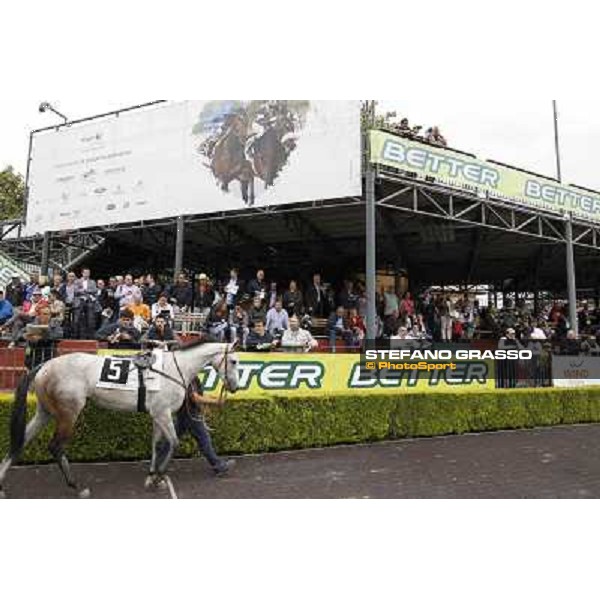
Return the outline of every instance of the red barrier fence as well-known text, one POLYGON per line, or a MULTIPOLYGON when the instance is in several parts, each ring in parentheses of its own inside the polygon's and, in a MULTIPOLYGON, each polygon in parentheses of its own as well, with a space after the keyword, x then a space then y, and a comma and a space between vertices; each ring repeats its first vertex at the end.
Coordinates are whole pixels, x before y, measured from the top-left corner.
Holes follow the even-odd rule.
MULTIPOLYGON (((21 347, 10 348, 4 343, 0 348, 0 390, 14 390, 20 377, 25 371, 25 349, 21 347)), ((64 340, 58 344, 57 355, 62 355, 81 352, 92 354, 96 354, 100 346, 97 341, 64 340)))

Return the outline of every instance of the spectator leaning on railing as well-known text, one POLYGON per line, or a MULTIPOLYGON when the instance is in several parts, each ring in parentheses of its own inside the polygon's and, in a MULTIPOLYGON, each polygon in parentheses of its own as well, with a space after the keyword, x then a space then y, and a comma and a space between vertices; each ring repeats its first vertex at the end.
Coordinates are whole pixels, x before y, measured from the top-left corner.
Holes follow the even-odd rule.
POLYGON ((24 336, 26 341, 25 360, 25 366, 30 370, 34 369, 39 365, 53 358, 56 354, 56 344, 63 336, 63 331, 59 324, 52 321, 50 307, 46 305, 40 309, 36 318, 31 324, 27 326, 24 336))
POLYGON ((161 316, 157 316, 148 331, 145 340, 150 346, 162 347, 166 347, 168 342, 173 342, 177 341, 176 335, 173 331, 167 320, 161 316))
POLYGON ((110 348, 138 348, 141 338, 141 333, 133 324, 134 314, 128 309, 121 310, 119 321, 115 323, 109 323, 100 329, 96 335, 96 339, 108 342, 110 348))
POLYGON ((265 352, 269 352, 276 347, 277 347, 278 343, 268 331, 266 331, 264 322, 259 320, 255 322, 253 328, 248 335, 246 345, 246 349, 250 351, 265 352))
POLYGON ((426 141, 431 144, 439 146, 446 147, 447 146, 447 142, 444 136, 442 135, 438 126, 431 127, 426 133, 426 141))
POLYGON ((318 348, 318 343, 309 331, 300 328, 300 321, 296 315, 289 318, 289 329, 285 330, 281 339, 281 348, 285 351, 291 351, 300 350, 307 352, 318 348))

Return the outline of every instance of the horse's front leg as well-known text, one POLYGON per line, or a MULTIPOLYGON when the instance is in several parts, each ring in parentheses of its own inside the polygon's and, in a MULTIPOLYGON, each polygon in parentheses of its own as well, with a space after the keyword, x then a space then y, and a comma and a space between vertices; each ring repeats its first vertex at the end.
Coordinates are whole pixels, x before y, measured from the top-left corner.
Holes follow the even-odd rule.
POLYGON ((153 424, 152 451, 152 456, 149 473, 144 486, 148 489, 156 485, 157 477, 157 463, 159 455, 161 454, 165 444, 163 438, 162 433, 155 421, 153 424))
POLYGON ((154 422, 155 426, 159 431, 164 441, 164 451, 157 451, 155 470, 156 468, 156 474, 160 477, 164 476, 171 460, 179 444, 179 441, 176 430, 170 411, 166 410, 154 416, 154 422))

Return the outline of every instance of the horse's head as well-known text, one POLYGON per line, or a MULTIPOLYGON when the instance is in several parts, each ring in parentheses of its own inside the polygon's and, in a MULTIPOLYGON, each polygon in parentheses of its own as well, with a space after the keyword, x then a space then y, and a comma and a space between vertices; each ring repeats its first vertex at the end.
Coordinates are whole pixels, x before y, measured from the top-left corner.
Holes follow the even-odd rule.
POLYGON ((223 349, 215 354, 211 362, 212 366, 217 372, 223 383, 226 390, 231 393, 235 393, 239 386, 238 361, 236 350, 238 345, 237 342, 233 344, 225 344, 223 349))

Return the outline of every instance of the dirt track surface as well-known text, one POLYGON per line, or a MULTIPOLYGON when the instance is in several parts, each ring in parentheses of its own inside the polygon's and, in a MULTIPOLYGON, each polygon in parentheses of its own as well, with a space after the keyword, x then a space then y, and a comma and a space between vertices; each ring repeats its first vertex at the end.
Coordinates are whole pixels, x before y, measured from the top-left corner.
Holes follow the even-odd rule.
MULTIPOLYGON (((172 480, 181 499, 273 498, 600 498, 600 425, 592 425, 413 440, 367 445, 340 447, 256 456, 238 457, 231 474, 217 480, 202 459, 176 461, 171 470, 172 480)), ((112 463, 114 464, 74 465, 73 469, 80 482, 92 488, 92 498, 138 499, 167 498, 167 492, 146 493, 143 486, 148 463, 112 463)), ((56 466, 14 468, 7 478, 5 490, 9 498, 70 498, 74 495, 67 489, 56 466)))

